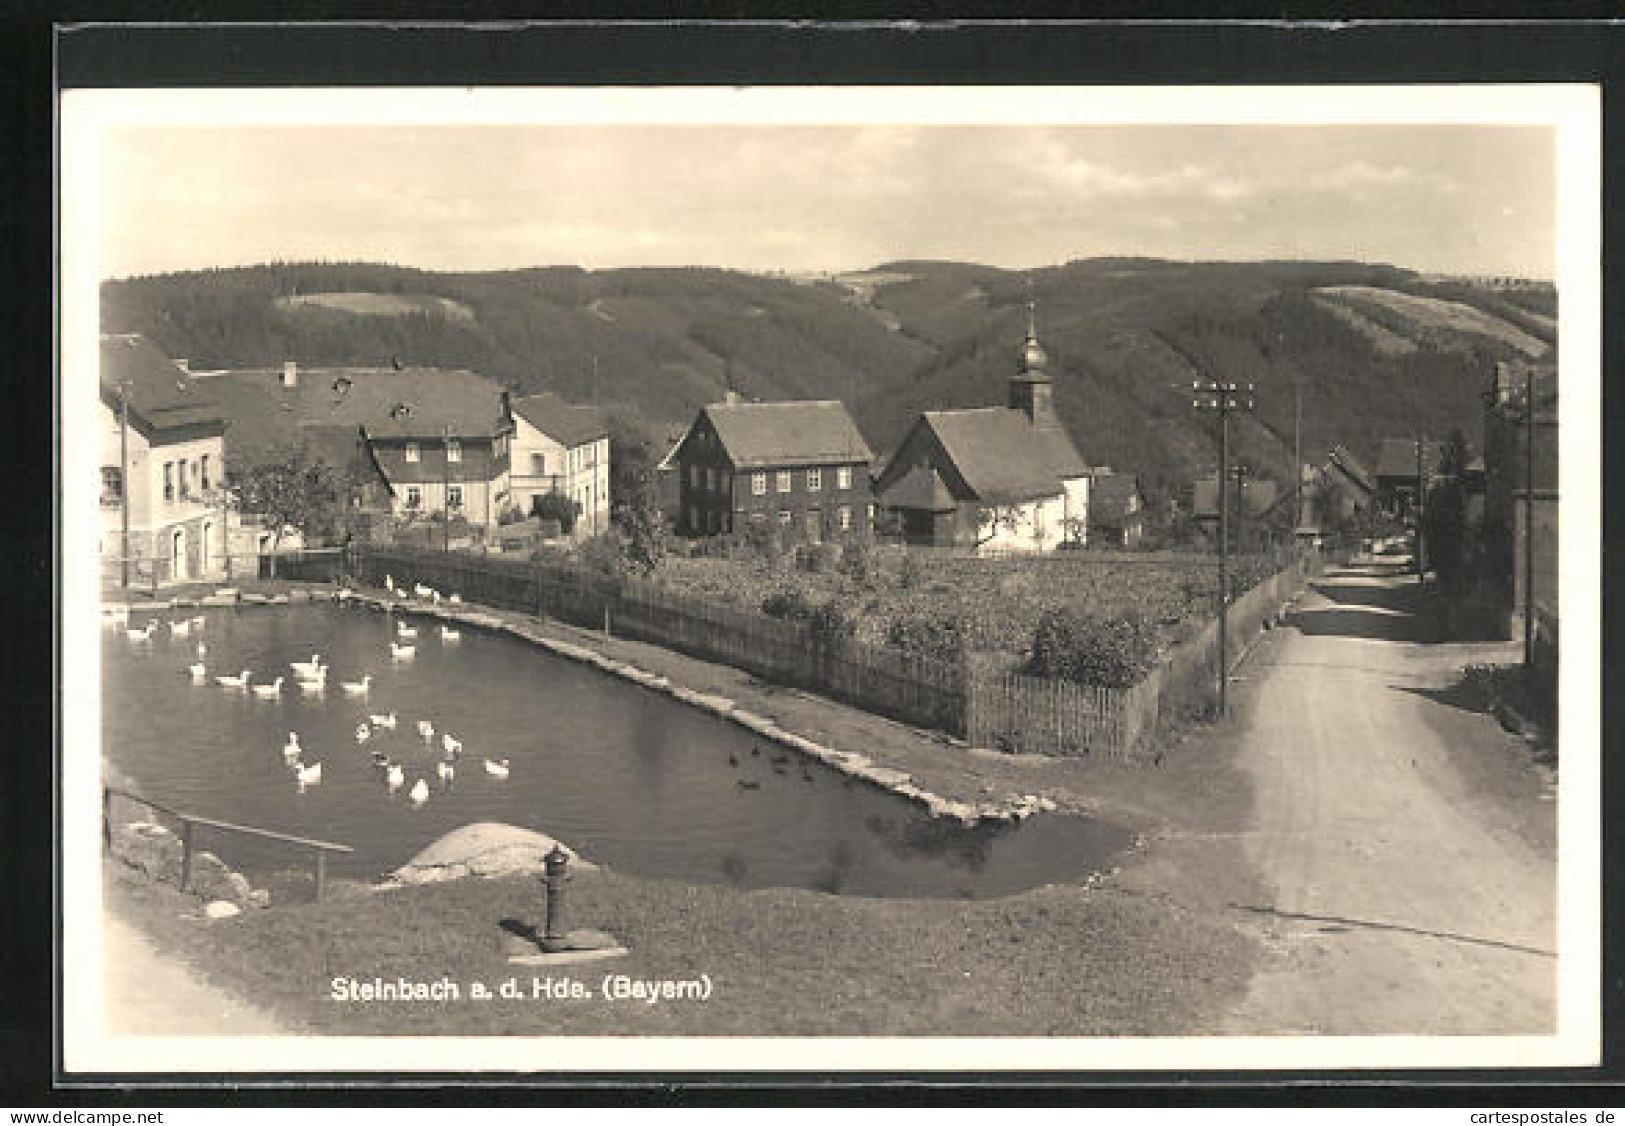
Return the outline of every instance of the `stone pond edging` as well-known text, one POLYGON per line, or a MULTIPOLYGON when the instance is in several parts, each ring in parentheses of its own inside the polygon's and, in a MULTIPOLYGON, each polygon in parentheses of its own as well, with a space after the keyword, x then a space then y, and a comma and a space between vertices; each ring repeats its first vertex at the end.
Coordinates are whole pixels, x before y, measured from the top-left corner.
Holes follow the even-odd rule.
POLYGON ((866 782, 924 807, 931 816, 952 819, 968 826, 983 821, 1018 822, 1037 813, 1055 811, 1057 803, 1046 797, 1024 795, 1011 799, 968 802, 949 799, 918 786, 909 773, 880 766, 863 754, 844 751, 781 728, 774 720, 751 711, 726 697, 699 692, 671 682, 668 678, 584 646, 547 635, 538 621, 515 621, 459 603, 394 600, 346 588, 335 594, 335 601, 352 602, 374 610, 404 612, 508 634, 530 642, 558 656, 596 667, 603 671, 729 721, 779 745, 816 760, 846 776, 866 782))

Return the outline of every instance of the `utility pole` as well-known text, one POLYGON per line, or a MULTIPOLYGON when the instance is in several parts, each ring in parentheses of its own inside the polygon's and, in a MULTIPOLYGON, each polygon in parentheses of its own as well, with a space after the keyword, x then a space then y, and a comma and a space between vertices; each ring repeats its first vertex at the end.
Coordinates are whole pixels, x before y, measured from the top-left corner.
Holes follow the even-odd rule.
POLYGON ((1295 551, 1298 540, 1298 529, 1303 526, 1303 480, 1301 450, 1301 385, 1296 379, 1293 384, 1294 392, 1294 458, 1295 492, 1294 518, 1292 530, 1292 543, 1295 551))
POLYGON ((1424 548, 1424 529, 1426 505, 1425 495, 1426 485, 1424 470, 1424 456, 1425 434, 1419 431, 1417 441, 1416 465, 1417 491, 1415 510, 1416 518, 1416 557, 1415 561, 1419 583, 1425 580, 1426 566, 1424 548))
POLYGON ((443 425, 442 431, 443 443, 443 551, 449 554, 450 506, 449 502, 450 454, 450 429, 449 425, 443 425))
POLYGON ((128 426, 128 402, 129 382, 126 378, 119 383, 120 461, 121 544, 121 586, 127 591, 129 587, 130 540, 129 527, 129 494, 130 490, 128 466, 127 434, 128 426))
POLYGON ((1239 411, 1251 412, 1255 409, 1254 384, 1207 380, 1192 380, 1193 409, 1218 412, 1220 420, 1220 463, 1218 475, 1218 501, 1220 524, 1219 611, 1219 663, 1218 678, 1220 715, 1228 715, 1228 658, 1227 615, 1229 598, 1228 549, 1228 423, 1231 413, 1239 411))

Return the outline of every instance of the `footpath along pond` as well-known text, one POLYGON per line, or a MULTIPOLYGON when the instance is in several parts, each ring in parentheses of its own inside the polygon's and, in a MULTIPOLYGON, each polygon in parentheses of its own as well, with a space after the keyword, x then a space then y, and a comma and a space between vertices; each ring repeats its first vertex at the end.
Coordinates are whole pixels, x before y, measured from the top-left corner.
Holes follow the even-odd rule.
MULTIPOLYGON (((873 786, 852 780, 723 720, 505 635, 464 626, 459 641, 444 640, 434 621, 315 602, 278 607, 162 611, 133 617, 131 626, 203 617, 184 638, 159 625, 148 641, 131 641, 123 627, 103 627, 103 753, 145 796, 190 813, 344 843, 356 850, 330 867, 333 874, 369 880, 399 865, 440 836, 469 822, 501 821, 554 835, 594 860, 636 875, 743 887, 794 886, 845 894, 897 897, 992 897, 1050 883, 1082 883, 1130 842, 1120 826, 1081 817, 1045 815, 1018 825, 994 823, 965 827, 873 786), (323 694, 301 693, 289 664, 319 654, 331 670, 323 694), (322 764, 320 782, 301 788, 283 754, 291 732, 297 734, 305 765, 322 764), (246 671, 257 685, 286 677, 276 698, 218 685, 214 677, 246 671), (393 661, 389 644, 399 619, 418 627, 414 657, 393 661), (462 743, 451 780, 438 778, 445 733, 462 743), (376 750, 402 766, 403 784, 392 792, 372 758, 376 750), (371 673, 365 699, 341 690, 371 673), (507 759, 507 778, 488 773, 485 762, 507 759), (372 726, 369 716, 392 714, 394 730, 372 726), (186 670, 200 660, 208 672, 199 683, 186 670), (424 801, 409 798, 419 779, 428 791, 424 801), (423 719, 434 727, 432 745, 418 731, 423 719), (369 738, 358 743, 357 726, 365 721, 369 738)), ((299 852, 200 829, 199 845, 250 871, 305 863, 299 852)))

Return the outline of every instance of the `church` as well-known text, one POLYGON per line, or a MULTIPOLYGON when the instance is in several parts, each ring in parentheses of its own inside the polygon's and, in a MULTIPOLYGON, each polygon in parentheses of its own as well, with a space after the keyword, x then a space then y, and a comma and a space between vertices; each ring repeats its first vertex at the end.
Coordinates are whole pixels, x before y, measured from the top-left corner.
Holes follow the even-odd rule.
POLYGON ((1037 338, 1035 310, 1029 303, 1028 328, 1017 371, 1009 380, 1007 406, 923 412, 906 434, 876 481, 877 502, 909 544, 966 548, 982 551, 1050 551, 1064 543, 1083 544, 1087 537, 1090 471, 1056 414, 1047 357, 1037 338))

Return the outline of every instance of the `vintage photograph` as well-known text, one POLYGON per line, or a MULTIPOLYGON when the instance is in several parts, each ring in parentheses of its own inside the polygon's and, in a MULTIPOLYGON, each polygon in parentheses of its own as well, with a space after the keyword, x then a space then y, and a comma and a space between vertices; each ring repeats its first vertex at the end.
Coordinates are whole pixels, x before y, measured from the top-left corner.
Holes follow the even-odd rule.
POLYGON ((1590 88, 1587 87, 65 90, 61 112, 64 735, 64 1054, 69 1071, 287 1071, 1547 1066, 1598 1061, 1598 104, 1590 88))

